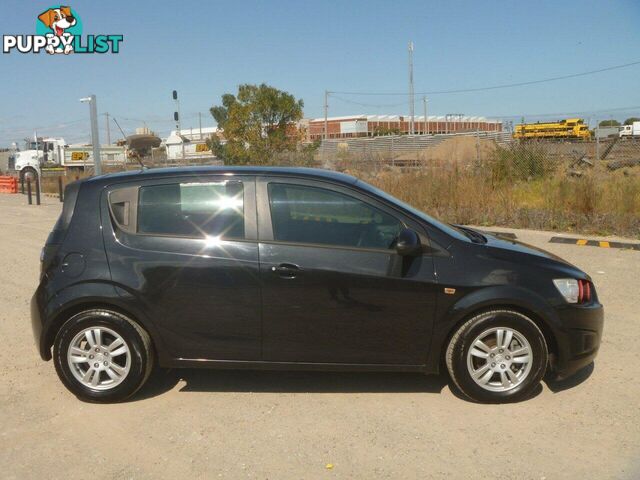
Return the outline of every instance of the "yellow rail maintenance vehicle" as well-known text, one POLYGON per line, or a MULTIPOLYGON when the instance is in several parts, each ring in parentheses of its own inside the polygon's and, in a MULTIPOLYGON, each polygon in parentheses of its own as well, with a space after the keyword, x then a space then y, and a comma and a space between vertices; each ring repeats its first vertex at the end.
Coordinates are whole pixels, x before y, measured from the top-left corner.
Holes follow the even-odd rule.
POLYGON ((592 136, 587 124, 586 126, 583 119, 577 118, 565 119, 554 122, 547 122, 525 123, 516 125, 513 138, 518 139, 572 139, 589 140, 592 136))

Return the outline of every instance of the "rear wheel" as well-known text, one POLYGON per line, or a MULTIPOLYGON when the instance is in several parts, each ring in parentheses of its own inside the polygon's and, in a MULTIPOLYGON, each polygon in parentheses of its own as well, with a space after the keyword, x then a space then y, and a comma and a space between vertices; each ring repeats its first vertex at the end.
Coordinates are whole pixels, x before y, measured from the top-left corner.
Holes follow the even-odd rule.
POLYGON ((451 378, 460 391, 472 400, 491 403, 515 401, 529 396, 538 385, 546 370, 548 352, 543 334, 534 322, 526 316, 518 312, 507 310, 493 310, 475 316, 463 324, 452 337, 446 352, 446 362, 451 378))
POLYGON ((83 400, 99 402, 114 402, 123 400, 134 394, 144 383, 151 372, 153 361, 151 341, 147 333, 133 321, 120 313, 99 309, 83 311, 74 316, 63 325, 57 335, 54 344, 54 360, 57 372, 61 380, 70 391, 83 400))

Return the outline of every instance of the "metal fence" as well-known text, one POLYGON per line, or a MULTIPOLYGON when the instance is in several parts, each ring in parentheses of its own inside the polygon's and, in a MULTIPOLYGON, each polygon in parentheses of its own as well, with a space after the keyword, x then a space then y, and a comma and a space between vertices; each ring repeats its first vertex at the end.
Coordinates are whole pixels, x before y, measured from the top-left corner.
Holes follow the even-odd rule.
POLYGON ((609 171, 625 168, 640 167, 640 138, 620 138, 617 134, 606 137, 596 135, 588 140, 547 139, 527 140, 514 140, 511 132, 471 132, 435 135, 395 135, 361 138, 330 139, 321 141, 316 157, 319 163, 326 168, 336 168, 373 169, 389 167, 416 168, 428 168, 454 166, 465 168, 498 163, 509 169, 517 176, 525 178, 542 175, 551 171, 563 170, 573 175, 578 175, 597 164, 609 171))

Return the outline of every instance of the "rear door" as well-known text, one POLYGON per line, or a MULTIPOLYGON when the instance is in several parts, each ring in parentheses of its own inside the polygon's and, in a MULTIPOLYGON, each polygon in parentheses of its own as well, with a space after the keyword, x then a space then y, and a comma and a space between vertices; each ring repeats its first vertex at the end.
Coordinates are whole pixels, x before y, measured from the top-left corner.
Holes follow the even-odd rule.
POLYGON ((174 358, 230 360, 261 360, 260 292, 255 204, 255 181, 253 177, 212 175, 143 181, 135 184, 121 184, 106 190, 103 203, 103 226, 108 226, 104 236, 112 277, 124 296, 133 296, 157 327, 170 353, 174 358))
MULTIPOLYGON (((435 306, 435 282, 432 258, 426 255, 412 258, 400 257, 394 249, 394 241, 398 232, 407 225, 419 229, 400 213, 379 202, 352 189, 324 182, 299 179, 263 177, 257 181, 260 245, 260 275, 262 280, 263 328, 263 358, 268 361, 355 364, 423 365, 426 360, 435 306)), ((427 237, 423 234, 422 241, 428 243, 427 237)))

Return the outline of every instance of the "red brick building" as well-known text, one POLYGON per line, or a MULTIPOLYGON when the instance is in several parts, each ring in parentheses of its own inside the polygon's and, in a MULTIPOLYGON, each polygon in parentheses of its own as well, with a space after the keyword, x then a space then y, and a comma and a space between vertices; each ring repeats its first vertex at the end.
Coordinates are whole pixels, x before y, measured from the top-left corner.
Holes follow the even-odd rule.
MULTIPOLYGON (((331 117, 327 119, 328 138, 342 138, 367 137, 388 134, 408 134, 410 129, 410 117, 401 115, 350 115, 352 116, 331 117)), ((459 115, 448 115, 444 116, 428 116, 426 126, 424 116, 414 116, 414 134, 434 134, 457 133, 476 131, 486 132, 497 131, 502 131, 502 121, 494 120, 483 117, 471 117, 459 115)), ((312 141, 324 138, 325 118, 320 118, 310 119, 307 127, 308 137, 312 141)))

